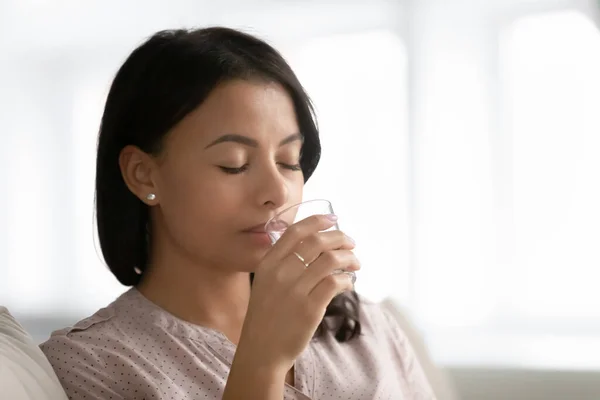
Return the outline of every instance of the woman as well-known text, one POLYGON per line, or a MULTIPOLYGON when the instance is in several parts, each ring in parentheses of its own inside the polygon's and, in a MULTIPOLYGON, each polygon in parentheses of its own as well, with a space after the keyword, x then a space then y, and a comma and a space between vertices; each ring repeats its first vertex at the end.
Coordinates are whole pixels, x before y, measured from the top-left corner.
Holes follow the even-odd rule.
POLYGON ((360 267, 352 251, 355 243, 340 231, 320 232, 335 224, 335 215, 313 217, 293 225, 272 248, 264 231, 264 223, 279 211, 302 200, 303 185, 316 168, 320 155, 319 137, 309 99, 289 66, 271 46, 247 34, 224 28, 159 32, 134 51, 117 73, 107 99, 98 142, 96 201, 99 238, 105 262, 120 282, 132 288, 107 307, 72 327, 54 333, 42 347, 71 399, 301 399, 322 398, 359 399, 429 399, 434 396, 402 332, 378 305, 359 300, 348 274, 335 274, 335 270, 357 271, 360 267))

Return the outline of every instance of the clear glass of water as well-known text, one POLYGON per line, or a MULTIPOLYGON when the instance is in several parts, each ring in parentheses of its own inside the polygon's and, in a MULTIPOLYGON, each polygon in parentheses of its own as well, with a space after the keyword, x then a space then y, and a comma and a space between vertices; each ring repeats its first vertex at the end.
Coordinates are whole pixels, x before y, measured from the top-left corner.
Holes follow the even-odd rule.
MULTIPOLYGON (((323 215, 334 214, 333 208, 331 204, 328 200, 320 199, 310 200, 292 206, 282 211, 269 220, 265 226, 265 231, 268 235, 271 241, 273 246, 285 232, 287 228, 295 223, 314 215, 323 215)), ((353 283, 357 280, 354 271, 337 270, 333 273, 344 273, 351 277, 353 283)), ((324 231, 340 230, 337 222, 333 226, 324 231)))

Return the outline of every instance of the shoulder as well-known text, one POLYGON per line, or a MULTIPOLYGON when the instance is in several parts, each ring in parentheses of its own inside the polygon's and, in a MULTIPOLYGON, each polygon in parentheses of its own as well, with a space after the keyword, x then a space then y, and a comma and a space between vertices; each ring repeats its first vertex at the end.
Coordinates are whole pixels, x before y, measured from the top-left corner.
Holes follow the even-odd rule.
POLYGON ((113 344, 121 348, 132 342, 136 343, 137 335, 144 331, 136 328, 140 323, 139 316, 144 314, 136 310, 136 304, 132 302, 132 296, 129 290, 107 306, 100 309, 90 316, 81 320, 72 326, 53 332, 48 340, 40 346, 50 360, 66 355, 71 356, 73 352, 93 352, 99 354, 105 353, 113 344))
POLYGON ((123 378, 130 382, 132 386, 145 384, 141 379, 143 364, 140 360, 138 346, 141 330, 132 329, 134 323, 126 318, 113 303, 72 326, 53 332, 49 339, 40 346, 53 368, 67 394, 73 398, 118 398, 127 397, 131 394, 124 393, 123 378))
POLYGON ((63 328, 52 333, 49 339, 40 346, 42 350, 51 361, 64 355, 70 355, 74 350, 87 352, 89 351, 102 349, 108 343, 114 340, 118 334, 121 317, 119 316, 115 305, 119 300, 99 310, 92 315, 81 320, 72 326, 63 328))
POLYGON ((371 333, 379 336, 383 335, 404 336, 401 328, 399 327, 395 317, 390 310, 387 303, 374 301, 359 295, 359 308, 360 322, 366 333, 371 333))
POLYGON ((413 346, 412 341, 406 331, 405 326, 399 323, 398 316, 393 313, 387 302, 376 302, 361 298, 360 309, 361 334, 364 342, 381 349, 385 349, 388 355, 394 360, 396 365, 410 369, 415 357, 413 350, 413 346))
POLYGON ((112 343, 110 329, 107 324, 113 316, 104 314, 101 309, 98 313, 80 321, 73 326, 52 333, 51 337, 40 346, 70 398, 88 396, 88 388, 84 387, 83 382, 98 382, 101 386, 107 384, 110 378, 106 372, 110 370, 107 362, 110 356, 104 349, 112 343))
POLYGON ((415 399, 434 399, 435 397, 427 375, 423 369, 422 362, 425 361, 427 365, 431 364, 420 333, 416 327, 411 323, 407 310, 393 300, 385 300, 381 302, 375 302, 361 298, 361 322, 364 327, 364 335, 371 335, 377 340, 376 346, 387 349, 389 358, 394 362, 402 376, 406 391, 415 399))
POLYGON ((71 357, 72 353, 79 352, 90 353, 100 349, 105 345, 113 340, 113 331, 115 327, 115 313, 109 309, 102 309, 92 315, 78 322, 75 325, 53 332, 48 340, 39 346, 53 364, 65 357, 71 357))
POLYGON ((403 351, 412 346, 422 347, 423 341, 421 333, 411 321, 410 313, 396 301, 388 299, 380 302, 376 302, 360 296, 360 320, 363 330, 366 335, 372 335, 388 343, 397 349, 403 351))

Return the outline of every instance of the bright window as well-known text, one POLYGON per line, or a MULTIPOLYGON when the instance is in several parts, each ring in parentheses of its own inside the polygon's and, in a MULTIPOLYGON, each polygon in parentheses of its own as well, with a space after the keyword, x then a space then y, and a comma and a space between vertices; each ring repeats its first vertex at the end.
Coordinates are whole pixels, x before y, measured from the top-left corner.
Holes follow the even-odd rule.
MULTIPOLYGON (((600 291, 597 286, 600 276, 600 113, 600 32, 590 19, 575 10, 522 18, 510 27, 504 49, 504 69, 508 95, 506 104, 510 123, 514 228, 512 232, 512 272, 517 278, 505 303, 523 319, 543 319, 559 326, 569 321, 597 320, 600 315, 600 291)), ((572 325, 576 331, 582 328, 572 325)))

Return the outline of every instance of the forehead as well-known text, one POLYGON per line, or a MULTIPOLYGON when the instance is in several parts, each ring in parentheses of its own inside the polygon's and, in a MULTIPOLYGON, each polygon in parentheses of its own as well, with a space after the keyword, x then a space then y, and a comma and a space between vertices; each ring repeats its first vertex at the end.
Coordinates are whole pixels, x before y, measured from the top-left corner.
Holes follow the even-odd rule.
POLYGON ((204 102, 181 121, 175 128, 172 133, 181 140, 188 139, 193 139, 200 144, 208 144, 223 134, 237 134, 251 137, 261 142, 278 142, 285 137, 298 132, 298 123, 292 99, 283 87, 276 83, 270 83, 251 81, 234 80, 220 84, 209 95, 204 102))

